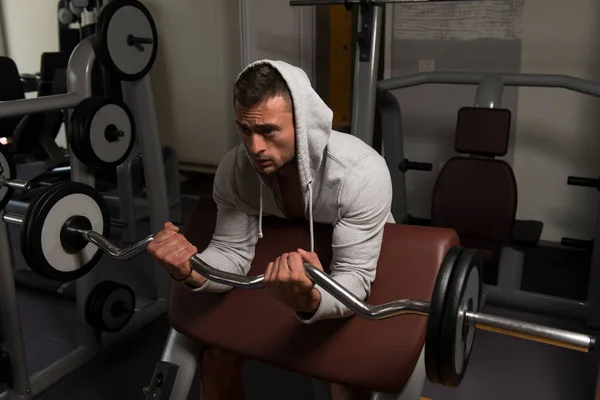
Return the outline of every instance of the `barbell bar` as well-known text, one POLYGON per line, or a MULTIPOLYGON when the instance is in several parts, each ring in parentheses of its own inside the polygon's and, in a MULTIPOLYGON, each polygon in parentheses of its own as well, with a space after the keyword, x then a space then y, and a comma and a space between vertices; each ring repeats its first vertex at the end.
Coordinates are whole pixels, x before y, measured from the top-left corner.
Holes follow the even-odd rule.
MULTIPOLYGON (((527 322, 476 312, 465 312, 466 324, 474 326, 478 329, 502 333, 509 336, 519 337, 580 351, 587 352, 594 348, 595 339, 591 336, 527 322)), ((305 262, 304 267, 307 274, 313 282, 321 286, 324 290, 361 317, 373 320, 381 320, 407 314, 426 316, 430 313, 430 302, 418 300, 406 299, 397 300, 377 305, 371 305, 359 299, 323 271, 305 262)), ((215 282, 242 289, 260 289, 264 287, 264 275, 252 276, 246 276, 220 271, 203 262, 200 258, 193 257, 192 267, 204 277, 215 282)))
MULTIPOLYGON (((586 352, 594 347, 595 339, 590 336, 535 324, 481 313, 477 311, 466 311, 465 316, 465 324, 475 326, 479 329, 497 332, 512 336, 519 337, 586 352)), ((321 270, 309 264, 304 264, 307 275, 331 295, 358 315, 364 318, 375 320, 385 319, 405 314, 427 316, 431 313, 430 302, 408 299, 398 300, 378 305, 370 305, 359 299, 321 270)), ((66 207, 70 214, 59 228, 62 241, 70 252, 79 251, 84 243, 93 245, 111 257, 120 260, 130 259, 144 252, 147 246, 154 238, 152 234, 129 246, 121 247, 114 244, 102 234, 94 230, 88 213, 76 214, 76 210, 66 207)), ((264 289, 264 275, 252 276, 239 275, 219 270, 206 264, 197 254, 191 258, 192 268, 209 280, 240 289, 264 289)), ((86 192, 89 186, 76 182, 66 182, 55 185, 29 207, 35 209, 37 205, 44 205, 52 210, 57 204, 49 200, 53 197, 65 198, 64 192, 86 192)), ((24 226, 27 217, 12 213, 5 213, 2 218, 6 223, 24 226)), ((4 185, 9 184, 13 187, 28 187, 28 182, 14 180, 10 181, 0 181, 4 185)))
MULTIPOLYGON (((476 310, 464 312, 465 323, 478 329, 491 331, 586 352, 594 347, 595 339, 590 336, 526 322, 481 313, 476 310)), ((430 302, 408 299, 398 300, 378 305, 370 305, 357 298, 325 273, 311 265, 304 264, 307 275, 317 284, 358 315, 365 318, 376 320, 385 319, 405 314, 427 316, 431 313, 430 302)), ((94 230, 87 216, 74 214, 71 209, 69 216, 60 227, 62 241, 71 252, 81 249, 83 242, 92 244, 111 257, 120 260, 126 260, 134 257, 145 251, 148 244, 154 239, 154 235, 150 235, 132 245, 122 248, 114 244, 104 236, 94 230)), ((245 276, 221 271, 204 263, 197 254, 191 260, 192 268, 209 280, 241 289, 260 289, 264 287, 264 275, 254 276, 245 276)), ((24 226, 24 216, 7 212, 2 218, 7 223, 24 226)), ((61 187, 69 188, 75 186, 79 189, 88 186, 69 181, 67 185, 58 184, 56 189, 45 192, 63 198, 61 187)), ((14 186, 25 187, 24 182, 14 181, 14 186)), ((48 206, 55 205, 45 199, 48 206)), ((40 203, 39 199, 33 206, 40 203)))

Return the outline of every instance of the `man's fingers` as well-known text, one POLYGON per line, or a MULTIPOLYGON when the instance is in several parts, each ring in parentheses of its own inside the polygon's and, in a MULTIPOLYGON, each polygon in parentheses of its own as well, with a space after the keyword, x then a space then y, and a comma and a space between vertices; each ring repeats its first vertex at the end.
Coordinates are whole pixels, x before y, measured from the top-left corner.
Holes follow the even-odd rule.
POLYGON ((291 276, 294 281, 302 281, 306 279, 305 270, 303 264, 303 260, 301 256, 298 252, 292 252, 289 257, 289 263, 290 268, 291 276))
POLYGON ((298 249, 297 251, 301 257, 302 257, 303 261, 316 267, 320 269, 322 269, 322 267, 319 259, 317 254, 313 252, 308 252, 302 249, 298 249))
POLYGON ((188 245, 185 247, 179 252, 178 257, 181 261, 182 262, 186 262, 195 255, 197 254, 197 250, 196 246, 188 245))
POLYGON ((189 246, 189 242, 181 235, 176 234, 171 236, 167 239, 160 243, 158 247, 154 251, 155 255, 162 260, 167 262, 171 264, 179 264, 179 255, 185 248, 189 246))
POLYGON ((267 266, 267 267, 264 274, 264 280, 266 285, 268 285, 272 282, 271 278, 272 274, 272 270, 274 266, 274 262, 270 262, 267 266))
POLYGON ((280 282, 289 282, 291 278, 291 272, 289 262, 289 253, 285 253, 280 257, 280 261, 278 267, 278 273, 277 280, 280 282))
POLYGON ((270 281, 271 283, 275 283, 277 279, 279 267, 279 265, 281 257, 277 257, 277 258, 273 263, 270 273, 270 281))
POLYGON ((177 234, 177 233, 172 230, 168 229, 163 229, 154 236, 154 238, 151 243, 149 244, 154 246, 159 243, 163 242, 173 236, 177 234))

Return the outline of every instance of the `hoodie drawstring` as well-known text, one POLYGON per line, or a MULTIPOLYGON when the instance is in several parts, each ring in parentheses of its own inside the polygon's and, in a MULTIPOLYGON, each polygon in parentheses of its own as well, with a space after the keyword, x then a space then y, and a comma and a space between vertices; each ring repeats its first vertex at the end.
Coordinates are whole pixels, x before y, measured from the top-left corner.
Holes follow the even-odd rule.
POLYGON ((262 225, 263 205, 263 184, 261 181, 260 186, 260 191, 259 210, 259 219, 258 232, 258 236, 259 238, 263 238, 262 225))
MULTIPOLYGON (((309 198, 309 216, 310 238, 310 252, 314 252, 314 233, 313 222, 312 189, 312 182, 309 182, 307 186, 308 186, 309 198)), ((263 238, 262 224, 263 208, 263 184, 261 181, 260 186, 259 212, 258 231, 258 237, 263 238)))
POLYGON ((313 203, 312 194, 312 182, 308 182, 309 200, 309 215, 310 237, 310 252, 314 252, 314 233, 313 228, 312 201, 313 203))

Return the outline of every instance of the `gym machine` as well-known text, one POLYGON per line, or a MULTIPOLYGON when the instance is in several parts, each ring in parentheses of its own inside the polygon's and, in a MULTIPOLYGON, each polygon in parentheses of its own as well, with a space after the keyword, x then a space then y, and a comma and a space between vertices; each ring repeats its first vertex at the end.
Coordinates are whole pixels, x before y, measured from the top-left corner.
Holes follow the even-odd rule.
MULTIPOLYGON (((114 10, 107 18, 103 35, 87 37, 77 45, 69 61, 67 69, 67 93, 63 94, 0 103, 0 119, 34 113, 68 109, 69 122, 67 126, 71 168, 71 184, 79 183, 94 187, 93 159, 109 162, 114 162, 131 154, 132 142, 136 141, 140 149, 147 190, 151 231, 159 231, 169 216, 163 154, 161 149, 149 72, 156 56, 156 30, 147 9, 137 1, 112 2, 114 10), (120 71, 125 102, 118 104, 93 98, 91 71, 97 57, 112 70, 120 71), (92 103, 105 105, 85 112, 81 107, 92 103), (113 18, 121 12, 129 13, 126 26, 121 18, 113 18)), ((0 305, 2 349, 9 358, 12 372, 11 385, 6 393, 0 394, 0 399, 30 399, 40 394, 66 375, 78 369, 114 342, 141 328, 165 313, 170 281, 166 273, 156 264, 153 269, 156 287, 153 298, 135 300, 135 311, 124 329, 113 333, 101 331, 89 321, 89 308, 101 309, 101 298, 107 295, 91 297, 99 298, 100 305, 88 306, 88 302, 98 279, 94 270, 76 279, 76 292, 79 347, 46 368, 30 376, 27 367, 13 277, 11 248, 5 219, 0 224, 0 305)), ((13 179, 7 161, 3 161, 2 178, 13 183, 2 184, 2 201, 9 197, 11 186, 26 189, 13 179)), ((133 312, 133 307, 122 306, 122 315, 126 316, 133 312)), ((29 205, 22 205, 18 210, 28 209, 29 205)))
MULTIPOLYGON (((390 91, 427 84, 477 85, 475 107, 491 108, 500 103, 504 86, 561 88, 600 98, 600 84, 594 82, 565 75, 523 74, 517 73, 495 74, 468 72, 427 72, 384 80, 377 83, 381 98, 382 126, 384 145, 387 150, 385 155, 392 176, 393 192, 392 212, 397 221, 406 221, 410 219, 407 212, 405 174, 396 167, 405 159, 403 145, 401 114, 398 102, 390 91)), ((520 290, 523 263, 511 262, 499 265, 499 286, 486 285, 486 301, 490 304, 528 312, 544 314, 576 320, 594 328, 600 328, 600 291, 595 288, 593 284, 600 271, 600 251, 593 251, 588 301, 584 302, 524 291, 520 290)), ((581 182, 570 177, 571 184, 581 182)))

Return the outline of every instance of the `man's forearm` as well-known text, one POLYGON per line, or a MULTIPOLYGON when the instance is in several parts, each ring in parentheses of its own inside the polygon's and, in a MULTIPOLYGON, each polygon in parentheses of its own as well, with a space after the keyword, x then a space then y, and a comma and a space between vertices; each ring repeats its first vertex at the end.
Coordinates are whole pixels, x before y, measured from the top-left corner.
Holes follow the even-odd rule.
POLYGON ((302 300, 299 309, 294 311, 310 314, 315 313, 320 303, 321 297, 320 291, 314 288, 313 287, 310 297, 302 300))
POLYGON ((201 286, 205 283, 207 279, 194 270, 192 270, 191 276, 182 282, 194 288, 197 288, 201 286))

